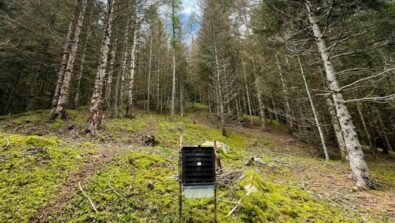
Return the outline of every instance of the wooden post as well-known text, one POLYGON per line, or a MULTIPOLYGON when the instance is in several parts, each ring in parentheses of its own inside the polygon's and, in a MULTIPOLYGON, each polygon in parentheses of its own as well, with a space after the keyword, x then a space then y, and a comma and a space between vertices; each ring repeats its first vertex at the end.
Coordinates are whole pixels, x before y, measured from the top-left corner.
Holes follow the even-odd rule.
MULTIPOLYGON (((217 221, 217 185, 216 181, 215 179, 214 185, 214 223, 218 222, 217 221)), ((216 142, 215 140, 214 142, 214 154, 215 158, 214 160, 216 161, 217 147, 216 142)), ((215 178, 216 180, 216 168, 214 168, 215 170, 215 178)), ((215 165, 216 162, 214 162, 214 167, 215 165)))
POLYGON ((183 138, 183 134, 181 133, 180 137, 180 141, 179 158, 179 222, 182 223, 182 201, 183 203, 182 196, 182 160, 182 152, 183 138))

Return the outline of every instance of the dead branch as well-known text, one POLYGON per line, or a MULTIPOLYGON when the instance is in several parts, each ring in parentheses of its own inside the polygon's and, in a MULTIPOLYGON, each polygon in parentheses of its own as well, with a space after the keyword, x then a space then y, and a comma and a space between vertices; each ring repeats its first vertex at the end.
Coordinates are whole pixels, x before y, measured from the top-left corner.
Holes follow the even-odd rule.
POLYGON ((113 176, 115 171, 113 171, 108 180, 108 184, 112 192, 113 192, 120 197, 126 200, 128 200, 118 192, 117 189, 114 188, 111 183, 111 180, 113 176))
POLYGON ((350 84, 344 86, 339 89, 339 91, 341 91, 352 86, 361 82, 369 80, 383 75, 394 70, 395 70, 395 68, 391 68, 393 69, 389 69, 369 77, 363 78, 353 82, 350 84))
POLYGON ((241 198, 237 203, 227 215, 228 217, 232 215, 237 209, 240 205, 242 201, 243 198, 241 198))
POLYGON ((84 197, 86 197, 88 200, 94 211, 97 213, 98 211, 96 207, 92 201, 89 197, 84 191, 81 185, 81 182, 77 183, 79 184, 79 188, 84 197))
POLYGON ((389 95, 381 97, 368 97, 356 99, 352 99, 344 101, 347 103, 360 102, 372 101, 373 102, 384 102, 395 101, 395 94, 390 94, 392 95, 389 95))
POLYGON ((5 146, 2 146, 4 147, 0 150, 5 150, 10 146, 10 142, 8 138, 4 136, 3 137, 6 141, 7 142, 5 146))

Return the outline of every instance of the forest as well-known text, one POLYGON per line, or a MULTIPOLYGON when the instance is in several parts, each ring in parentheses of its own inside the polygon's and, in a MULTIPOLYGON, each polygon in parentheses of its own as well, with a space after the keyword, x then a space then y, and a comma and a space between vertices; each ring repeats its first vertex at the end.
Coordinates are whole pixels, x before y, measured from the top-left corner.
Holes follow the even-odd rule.
POLYGON ((0 222, 395 222, 395 2, 391 0, 61 0, 0 0, 0 222), (181 147, 193 145, 206 145, 215 149, 215 198, 189 199, 183 195, 180 168, 181 147))

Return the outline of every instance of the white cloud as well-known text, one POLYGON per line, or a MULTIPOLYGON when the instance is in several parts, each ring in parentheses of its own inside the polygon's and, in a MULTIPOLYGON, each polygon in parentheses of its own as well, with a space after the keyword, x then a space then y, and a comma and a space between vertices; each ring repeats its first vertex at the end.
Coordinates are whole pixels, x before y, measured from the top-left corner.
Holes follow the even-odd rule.
POLYGON ((180 14, 187 16, 189 16, 193 13, 197 13, 199 10, 197 4, 197 0, 182 0, 182 8, 180 14))

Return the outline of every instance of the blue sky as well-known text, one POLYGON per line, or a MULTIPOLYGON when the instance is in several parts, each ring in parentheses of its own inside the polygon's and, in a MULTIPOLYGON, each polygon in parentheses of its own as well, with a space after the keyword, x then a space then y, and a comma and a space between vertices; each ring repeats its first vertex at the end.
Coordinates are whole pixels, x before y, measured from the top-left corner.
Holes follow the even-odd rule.
POLYGON ((192 25, 192 32, 190 31, 190 27, 188 27, 189 19, 190 21, 191 16, 195 16, 195 20, 199 18, 201 14, 199 8, 197 4, 198 0, 182 0, 182 4, 180 12, 180 15, 181 21, 184 27, 183 28, 185 40, 183 41, 190 42, 191 37, 189 33, 191 32, 194 36, 196 35, 199 29, 199 24, 195 21, 192 25))

